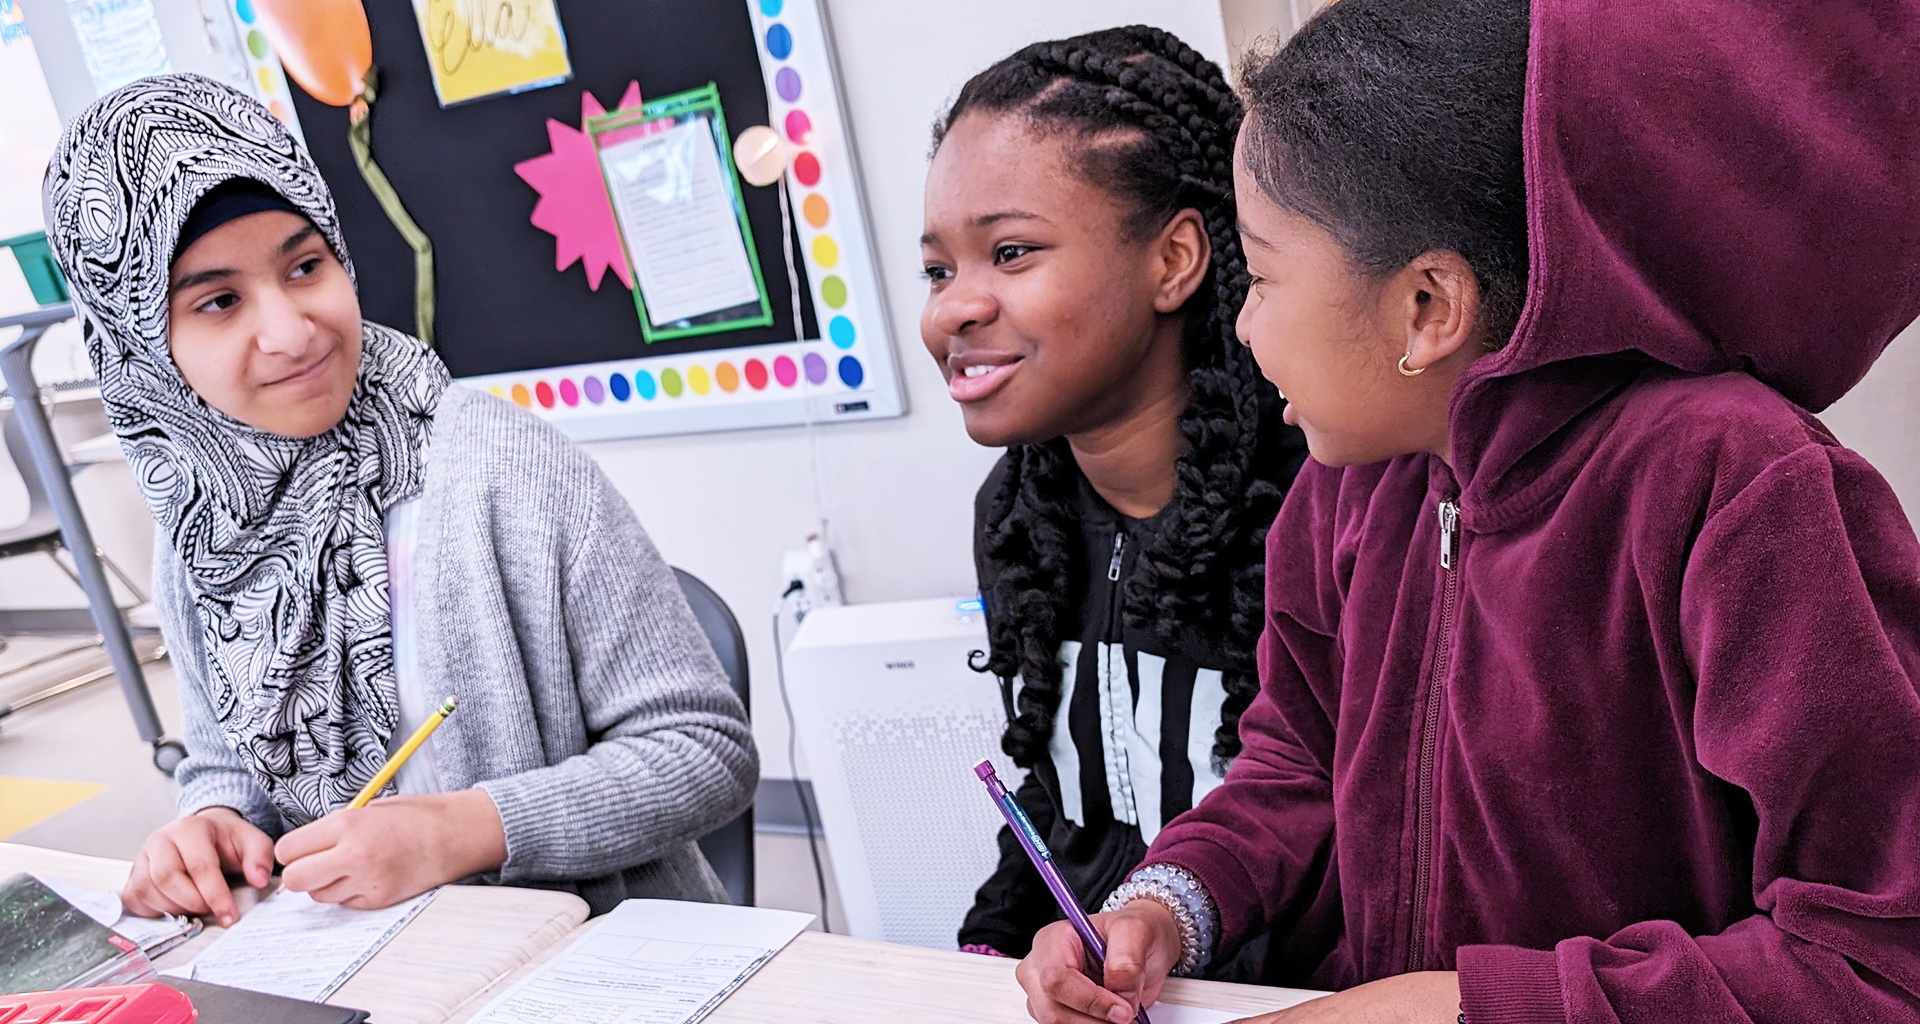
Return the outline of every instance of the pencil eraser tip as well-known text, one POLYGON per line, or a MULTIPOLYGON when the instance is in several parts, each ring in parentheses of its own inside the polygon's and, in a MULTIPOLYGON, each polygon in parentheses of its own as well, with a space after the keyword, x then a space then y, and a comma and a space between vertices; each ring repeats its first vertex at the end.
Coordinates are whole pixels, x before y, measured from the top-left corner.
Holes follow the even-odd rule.
POLYGON ((979 779, 984 780, 995 775, 995 770, 990 760, 983 760, 976 765, 974 770, 979 779))

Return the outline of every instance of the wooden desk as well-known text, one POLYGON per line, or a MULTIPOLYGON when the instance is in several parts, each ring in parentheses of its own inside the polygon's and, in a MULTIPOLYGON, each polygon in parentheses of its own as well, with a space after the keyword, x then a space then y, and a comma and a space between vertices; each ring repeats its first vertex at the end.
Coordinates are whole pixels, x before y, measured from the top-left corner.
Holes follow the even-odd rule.
MULTIPOLYGON (((869 941, 811 932, 802 933, 708 1016, 702 1024, 892 1024, 909 1020, 921 1024, 1031 1024, 1024 993, 1014 978, 1016 960, 869 941)), ((1172 978, 1162 1000, 1250 1015, 1279 1010, 1326 993, 1172 978)), ((567 938, 456 1012, 447 1024, 467 1022, 495 996, 561 952, 578 934, 567 938)))
MULTIPOLYGON (((1025 995, 1014 979, 1015 961, 804 932, 705 1019, 714 1024, 888 1024, 909 1019, 922 1024, 1026 1024, 1025 995)), ((494 996, 560 952, 585 928, 586 904, 570 894, 500 887, 449 886, 400 934, 329 1000, 372 1012, 374 1024, 457 1024, 469 1020, 494 996)), ((11 844, 0 844, 0 877, 19 871, 46 873, 88 888, 118 890, 126 881, 129 863, 11 844)), ((1279 1010, 1322 994, 1300 990, 1174 979, 1169 982, 1163 1001, 1250 1014, 1279 1010)), ((162 968, 185 962, 221 931, 210 927, 192 942, 160 959, 162 968)))
MULTIPOLYGON (((924 1024, 972 1024, 976 1022, 1030 1024, 1025 994, 1014 978, 1015 960, 889 944, 809 932, 800 936, 706 1019, 713 1024, 886 1024, 909 1019, 924 1024)), ((1180 979, 1171 979, 1161 1001, 1253 1014, 1275 1011, 1325 993, 1180 979)))

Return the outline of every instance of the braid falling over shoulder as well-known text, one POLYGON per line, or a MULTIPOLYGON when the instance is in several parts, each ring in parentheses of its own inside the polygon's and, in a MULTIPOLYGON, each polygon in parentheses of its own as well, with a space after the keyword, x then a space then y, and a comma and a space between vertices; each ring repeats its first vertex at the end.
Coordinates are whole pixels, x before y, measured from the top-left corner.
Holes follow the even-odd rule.
MULTIPOLYGON (((1263 623, 1264 537, 1305 449, 1296 432, 1279 422, 1277 397, 1235 336, 1234 322, 1248 285, 1232 194, 1232 154, 1242 108, 1218 67, 1165 30, 1136 25, 1027 47, 970 81, 936 130, 936 145, 959 116, 971 110, 1017 113, 1044 130, 1071 132, 1081 138, 1088 176, 1136 208, 1130 227, 1143 234, 1157 230, 1181 208, 1201 211, 1212 248, 1211 284, 1189 299, 1184 347, 1190 398, 1177 423, 1190 448, 1178 461, 1172 507, 1142 554, 1122 598, 1127 623, 1170 645, 1201 636, 1226 651, 1226 700, 1213 751, 1216 770, 1240 751, 1237 720, 1259 689, 1254 652, 1263 623)), ((989 613, 989 671, 1022 684, 1003 747, 1018 763, 1031 764, 1044 756, 1060 700, 1062 623, 1065 618, 1074 499, 1079 471, 1065 440, 1009 448, 1001 484, 983 507, 982 576, 989 613)))

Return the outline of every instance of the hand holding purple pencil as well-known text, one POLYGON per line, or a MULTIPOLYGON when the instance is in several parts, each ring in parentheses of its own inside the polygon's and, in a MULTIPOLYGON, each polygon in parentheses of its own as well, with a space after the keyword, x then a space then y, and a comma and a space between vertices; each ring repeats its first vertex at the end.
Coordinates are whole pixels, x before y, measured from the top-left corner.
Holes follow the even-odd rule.
MULTIPOLYGON (((986 786, 1011 829, 1088 951, 1094 970, 1089 972, 1096 982, 1101 981, 1098 972, 1106 960, 1105 945, 1053 860, 1053 855, 1015 797, 999 779, 991 761, 984 760, 975 766, 976 775, 986 786)), ((1151 1024, 1145 1009, 1140 1007, 1135 1018, 1136 1024, 1151 1024)))

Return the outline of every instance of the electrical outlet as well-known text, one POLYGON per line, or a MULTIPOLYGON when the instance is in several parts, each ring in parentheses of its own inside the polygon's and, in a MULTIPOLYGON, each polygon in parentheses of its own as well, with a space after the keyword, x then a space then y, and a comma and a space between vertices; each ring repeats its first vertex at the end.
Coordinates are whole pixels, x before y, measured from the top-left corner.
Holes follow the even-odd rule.
POLYGON ((781 571, 782 575, 781 590, 783 594, 792 591, 796 584, 804 589, 809 575, 809 557, 805 549, 790 549, 783 553, 781 571))
POLYGON ((819 534, 809 536, 806 549, 808 578, 804 581, 815 607, 830 605, 840 605, 844 603, 840 579, 831 550, 819 534))
POLYGON ((831 551, 818 534, 808 537, 806 547, 785 551, 782 561, 782 594, 780 610, 796 624, 815 608, 843 603, 840 581, 831 551))

